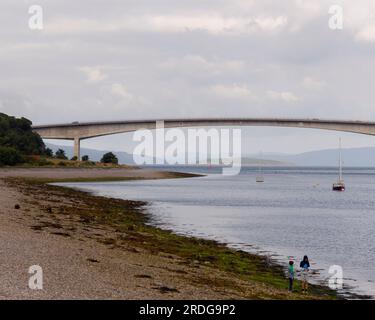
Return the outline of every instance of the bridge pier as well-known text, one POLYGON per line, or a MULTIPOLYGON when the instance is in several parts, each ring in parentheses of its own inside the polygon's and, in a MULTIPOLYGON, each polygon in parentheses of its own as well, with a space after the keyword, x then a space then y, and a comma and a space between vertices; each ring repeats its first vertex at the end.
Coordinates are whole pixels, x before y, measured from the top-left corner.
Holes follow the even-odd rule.
POLYGON ((81 160, 80 155, 80 139, 81 138, 77 137, 75 138, 74 139, 74 157, 78 158, 77 159, 77 161, 80 161, 81 160))

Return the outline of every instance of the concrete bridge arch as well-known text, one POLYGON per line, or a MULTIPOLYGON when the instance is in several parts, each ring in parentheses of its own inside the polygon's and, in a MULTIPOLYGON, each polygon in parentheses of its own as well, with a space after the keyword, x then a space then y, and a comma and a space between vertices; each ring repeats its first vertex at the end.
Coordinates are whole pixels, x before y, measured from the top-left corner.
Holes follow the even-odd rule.
POLYGON ((308 119, 289 119, 267 118, 203 118, 199 119, 138 120, 115 121, 105 122, 90 122, 82 123, 76 122, 65 124, 58 124, 33 126, 33 130, 39 134, 44 139, 51 139, 74 140, 74 155, 80 160, 80 141, 84 139, 135 131, 141 129, 155 129, 157 122, 163 121, 165 128, 207 127, 218 126, 263 126, 304 128, 330 130, 355 133, 369 135, 375 135, 375 122, 356 121, 334 120, 308 119))

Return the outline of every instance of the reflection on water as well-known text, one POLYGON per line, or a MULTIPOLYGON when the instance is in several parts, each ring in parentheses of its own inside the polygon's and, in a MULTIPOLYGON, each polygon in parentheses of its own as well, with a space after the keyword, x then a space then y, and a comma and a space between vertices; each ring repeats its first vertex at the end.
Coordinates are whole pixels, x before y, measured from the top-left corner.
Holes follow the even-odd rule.
POLYGON ((320 169, 306 168, 268 168, 264 170, 265 184, 255 183, 256 169, 246 168, 238 176, 228 177, 214 174, 208 169, 209 175, 201 178, 185 179, 98 183, 78 183, 69 185, 92 191, 101 195, 126 199, 145 200, 152 203, 149 209, 152 216, 152 223, 179 233, 197 236, 225 242, 234 247, 250 251, 260 251, 271 255, 276 254, 275 259, 287 264, 287 256, 302 257, 305 253, 311 258, 313 270, 319 271, 319 279, 327 279, 329 265, 339 265, 343 267, 346 286, 354 287, 354 291, 375 295, 375 267, 373 261, 375 242, 374 228, 375 224, 375 169, 347 169, 345 175, 347 191, 343 193, 331 191, 332 183, 337 179, 335 170, 327 168, 320 169))

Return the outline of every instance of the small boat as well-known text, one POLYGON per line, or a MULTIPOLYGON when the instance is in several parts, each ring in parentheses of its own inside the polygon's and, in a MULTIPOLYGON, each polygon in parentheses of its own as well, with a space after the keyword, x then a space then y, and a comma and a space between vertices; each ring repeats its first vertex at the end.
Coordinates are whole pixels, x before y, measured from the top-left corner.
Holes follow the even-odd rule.
POLYGON ((338 182, 334 183, 332 189, 334 191, 341 191, 339 192, 345 191, 345 184, 343 179, 342 170, 342 163, 341 146, 341 139, 340 137, 339 144, 339 177, 338 182))
POLYGON ((258 175, 256 177, 256 182, 259 183, 263 183, 265 181, 264 177, 262 173, 262 161, 260 158, 258 170, 258 175))
POLYGON ((333 191, 345 191, 345 185, 343 181, 339 181, 339 182, 333 184, 333 191))

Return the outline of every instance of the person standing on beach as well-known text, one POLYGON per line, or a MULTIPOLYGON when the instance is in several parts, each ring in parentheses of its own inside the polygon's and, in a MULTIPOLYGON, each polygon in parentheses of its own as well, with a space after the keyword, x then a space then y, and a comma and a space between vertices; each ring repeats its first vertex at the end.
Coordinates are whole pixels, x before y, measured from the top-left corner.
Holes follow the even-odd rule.
POLYGON ((306 254, 303 259, 300 263, 301 272, 302 284, 302 293, 307 293, 308 289, 308 277, 310 266, 309 260, 306 254))
POLYGON ((290 260, 292 261, 289 261, 288 273, 289 285, 289 291, 292 292, 293 290, 293 285, 295 273, 294 268, 294 261, 290 260))

